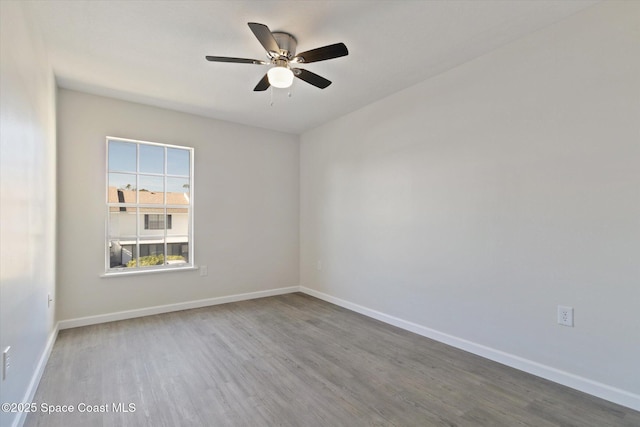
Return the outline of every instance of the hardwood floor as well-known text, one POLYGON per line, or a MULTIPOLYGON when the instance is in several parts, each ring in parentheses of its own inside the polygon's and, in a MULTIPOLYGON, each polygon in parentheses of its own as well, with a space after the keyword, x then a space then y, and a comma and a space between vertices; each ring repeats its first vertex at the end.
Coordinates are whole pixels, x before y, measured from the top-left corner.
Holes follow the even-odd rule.
POLYGON ((372 425, 389 426, 640 426, 639 413, 385 324, 303 294, 290 294, 60 331, 34 401, 39 405, 74 405, 75 413, 29 414, 25 426, 368 426, 372 425), (80 404, 107 405, 108 413, 78 412, 80 404), (116 412, 113 404, 121 404, 128 409, 131 402, 136 412, 116 412))

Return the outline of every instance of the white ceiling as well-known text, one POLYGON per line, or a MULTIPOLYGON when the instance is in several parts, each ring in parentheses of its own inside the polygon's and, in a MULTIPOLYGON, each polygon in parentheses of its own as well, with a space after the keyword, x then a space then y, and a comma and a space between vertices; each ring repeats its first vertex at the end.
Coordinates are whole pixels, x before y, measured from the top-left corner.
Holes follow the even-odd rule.
POLYGON ((28 6, 43 34, 59 86, 285 132, 300 133, 431 77, 562 19, 597 2, 593 0, 566 0, 364 1, 110 1, 30 1, 28 6), (264 23, 273 31, 286 31, 298 38, 298 52, 342 41, 349 49, 349 56, 302 66, 334 82, 327 89, 321 90, 296 79, 290 99, 284 89, 253 93, 253 88, 265 73, 269 66, 207 62, 204 55, 265 59, 265 52, 248 27, 247 22, 264 23))

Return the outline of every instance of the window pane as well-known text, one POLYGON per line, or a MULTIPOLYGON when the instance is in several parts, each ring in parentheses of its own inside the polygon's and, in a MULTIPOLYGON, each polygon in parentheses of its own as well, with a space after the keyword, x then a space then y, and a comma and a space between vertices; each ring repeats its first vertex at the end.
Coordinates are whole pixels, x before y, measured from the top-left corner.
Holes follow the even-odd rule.
POLYGON ((137 262, 136 247, 135 240, 131 241, 122 239, 110 239, 109 242, 110 264, 110 268, 131 268, 136 266, 137 262))
POLYGON ((164 178, 160 176, 139 175, 139 204, 164 204, 164 178))
POLYGON ((167 204, 189 204, 190 196, 190 186, 188 178, 179 178, 167 177, 167 204))
POLYGON ((164 147, 140 144, 140 148, 139 173, 151 173, 164 174, 164 147))
POLYGON ((108 189, 108 203, 136 203, 136 197, 135 193, 136 187, 136 176, 131 174, 109 173, 108 180, 109 178, 108 189))
MULTIPOLYGON (((127 236, 136 236, 137 232, 136 225, 136 218, 137 208, 115 206, 111 206, 109 209, 109 228, 108 233, 111 238, 124 238, 127 236)), ((133 239, 135 242, 135 237, 133 239)))
POLYGON ((109 141, 108 148, 108 155, 109 171, 115 171, 136 172, 136 143, 131 143, 115 141, 109 141))
POLYGON ((158 208, 140 208, 140 213, 141 211, 139 228, 141 236, 155 236, 158 238, 163 238, 165 232, 164 209, 160 207, 158 208))
POLYGON ((180 209, 176 208, 167 208, 167 212, 170 219, 168 222, 170 222, 170 226, 167 227, 167 235, 182 235, 187 236, 189 233, 189 213, 187 208, 180 209))
POLYGON ((120 206, 111 206, 109 209, 109 220, 108 225, 110 264, 110 268, 126 268, 135 267, 136 261, 136 220, 137 208, 120 206))
POLYGON ((187 150, 171 148, 167 148, 167 174, 172 175, 190 176, 190 152, 187 150))
POLYGON ((188 237, 184 236, 180 238, 172 238, 168 239, 167 248, 168 253, 167 258, 167 264, 171 265, 187 263, 189 261, 188 246, 188 237))
POLYGON ((164 265, 165 261, 164 252, 164 239, 160 238, 140 238, 140 250, 139 265, 140 267, 160 265, 164 265))

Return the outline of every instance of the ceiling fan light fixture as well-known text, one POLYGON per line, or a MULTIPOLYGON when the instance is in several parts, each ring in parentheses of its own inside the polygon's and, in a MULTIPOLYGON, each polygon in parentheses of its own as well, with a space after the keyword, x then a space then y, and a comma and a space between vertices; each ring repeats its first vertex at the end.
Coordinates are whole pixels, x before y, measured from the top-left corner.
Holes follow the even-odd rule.
POLYGON ((267 74, 270 85, 277 88, 287 88, 291 86, 293 82, 294 76, 293 72, 287 67, 283 66, 275 66, 268 70, 267 74))

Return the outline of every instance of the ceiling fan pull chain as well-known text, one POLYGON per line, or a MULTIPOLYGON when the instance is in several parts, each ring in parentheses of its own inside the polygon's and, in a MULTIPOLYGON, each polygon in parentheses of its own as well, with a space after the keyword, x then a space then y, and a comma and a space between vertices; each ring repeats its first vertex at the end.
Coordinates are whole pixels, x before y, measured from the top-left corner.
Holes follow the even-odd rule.
POLYGON ((273 107, 274 105, 274 103, 273 94, 274 90, 272 85, 270 88, 270 106, 273 107))
POLYGON ((288 89, 287 94, 288 98, 292 98, 293 94, 296 84, 295 78, 294 81, 290 87, 288 89))

